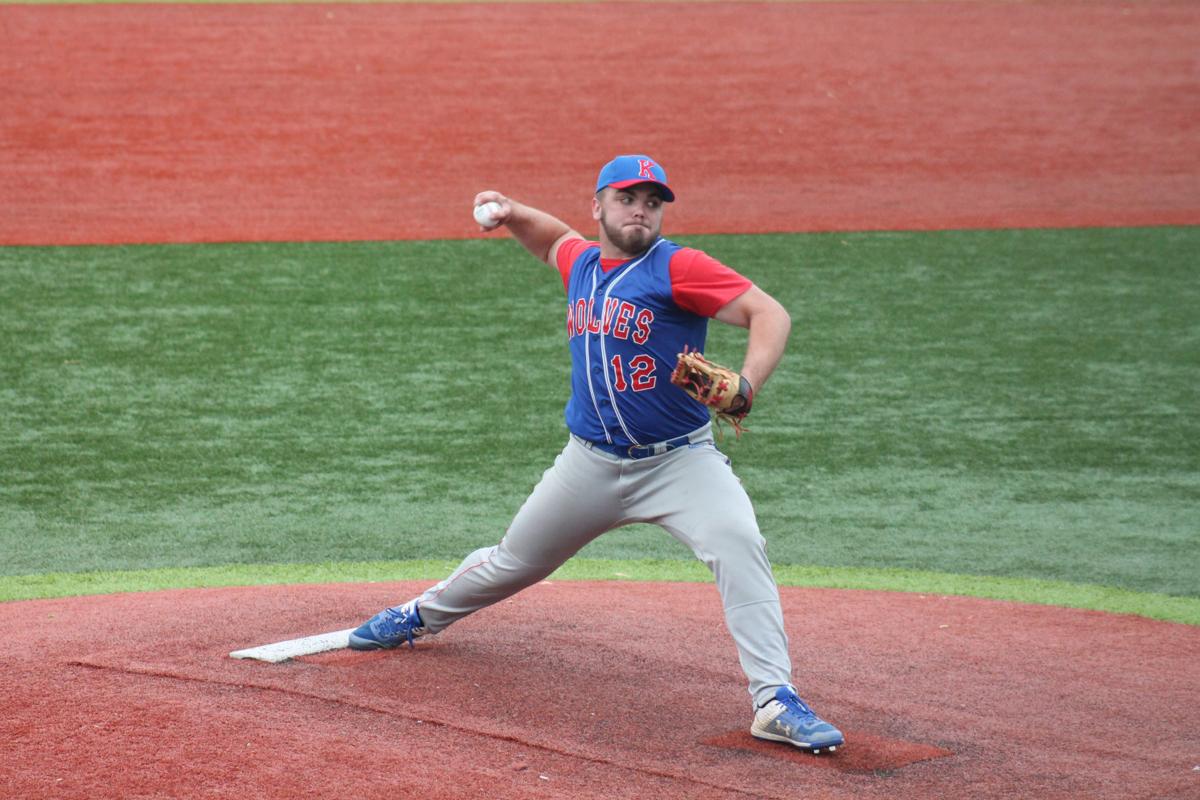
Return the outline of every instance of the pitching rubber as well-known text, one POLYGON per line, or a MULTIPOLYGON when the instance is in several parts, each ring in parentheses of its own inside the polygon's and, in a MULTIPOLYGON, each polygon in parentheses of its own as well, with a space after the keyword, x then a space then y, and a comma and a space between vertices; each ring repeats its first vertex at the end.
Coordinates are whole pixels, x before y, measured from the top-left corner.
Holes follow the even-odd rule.
POLYGON ((348 647, 350 634, 353 629, 345 629, 301 638, 288 640, 231 652, 229 657, 237 659, 253 659, 273 663, 277 663, 294 658, 348 647))

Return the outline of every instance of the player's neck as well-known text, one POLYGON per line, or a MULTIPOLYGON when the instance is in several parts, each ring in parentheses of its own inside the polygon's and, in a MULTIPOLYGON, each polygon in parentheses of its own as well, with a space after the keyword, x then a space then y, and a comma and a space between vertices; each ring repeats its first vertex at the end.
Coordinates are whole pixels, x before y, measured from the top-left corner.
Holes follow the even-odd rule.
POLYGON ((601 250, 600 255, 601 259, 607 261, 627 261, 639 257, 645 253, 652 247, 655 242, 651 242, 649 246, 635 252, 629 252, 619 247, 605 237, 600 237, 600 246, 601 250))

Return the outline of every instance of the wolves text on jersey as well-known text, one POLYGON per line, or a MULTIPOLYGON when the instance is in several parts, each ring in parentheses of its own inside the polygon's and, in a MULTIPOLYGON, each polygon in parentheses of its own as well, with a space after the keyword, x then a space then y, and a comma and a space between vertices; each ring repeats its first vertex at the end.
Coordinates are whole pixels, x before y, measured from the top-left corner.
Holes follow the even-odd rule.
POLYGON ((633 303, 617 298, 607 298, 602 319, 595 314, 595 300, 581 298, 567 307, 567 329, 569 339, 587 333, 610 335, 621 340, 630 339, 637 344, 645 344, 650 335, 654 316, 653 310, 646 308, 637 308, 633 303))

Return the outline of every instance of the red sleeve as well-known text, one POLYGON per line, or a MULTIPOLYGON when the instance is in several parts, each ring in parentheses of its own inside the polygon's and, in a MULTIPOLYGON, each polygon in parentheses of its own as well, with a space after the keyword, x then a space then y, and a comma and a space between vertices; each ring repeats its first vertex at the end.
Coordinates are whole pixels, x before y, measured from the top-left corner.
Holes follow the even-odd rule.
POLYGON ((589 247, 596 246, 595 242, 590 242, 582 238, 575 238, 563 242, 559 247, 556 254, 556 264, 565 288, 568 284, 572 265, 582 252, 589 247))
POLYGON ((669 266, 672 285, 672 293, 675 303, 686 310, 707 317, 712 317, 726 304, 750 289, 754 285, 751 281, 702 251, 684 247, 673 254, 669 266))

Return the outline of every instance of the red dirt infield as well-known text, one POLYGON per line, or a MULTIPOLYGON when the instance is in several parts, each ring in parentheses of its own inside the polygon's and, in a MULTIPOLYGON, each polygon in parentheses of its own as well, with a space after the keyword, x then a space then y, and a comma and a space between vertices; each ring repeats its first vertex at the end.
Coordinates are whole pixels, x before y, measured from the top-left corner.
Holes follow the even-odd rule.
POLYGON ((460 238, 479 235, 468 211, 476 191, 493 187, 558 214, 583 231, 591 227, 587 202, 599 167, 617 152, 650 152, 665 165, 680 199, 667 222, 671 233, 1200 224, 1200 73, 1194 68, 1200 5, 1189 0, 1093 1, 1086 2, 768 3, 162 6, 0 6, 0 245, 460 238))
POLYGON ((541 583, 407 650, 365 654, 344 650, 277 664, 230 659, 230 650, 344 628, 424 587, 416 583, 207 589, 0 604, 6 708, 0 720, 0 795, 7 798, 384 796, 454 798, 886 798, 890 800, 925 798, 1195 798, 1199 787, 1195 693, 1200 681, 1200 628, 1128 616, 944 596, 784 588, 782 593, 798 681, 809 702, 847 732, 847 746, 834 755, 815 757, 750 738, 748 699, 714 586, 704 584, 541 583))

